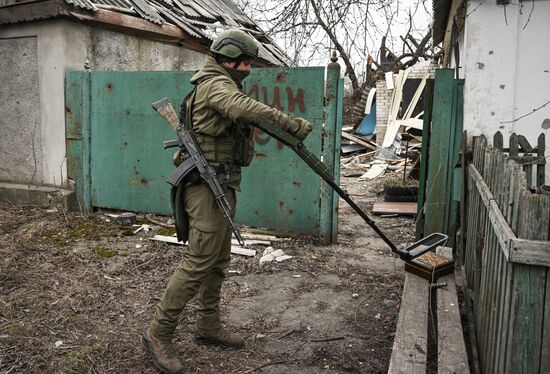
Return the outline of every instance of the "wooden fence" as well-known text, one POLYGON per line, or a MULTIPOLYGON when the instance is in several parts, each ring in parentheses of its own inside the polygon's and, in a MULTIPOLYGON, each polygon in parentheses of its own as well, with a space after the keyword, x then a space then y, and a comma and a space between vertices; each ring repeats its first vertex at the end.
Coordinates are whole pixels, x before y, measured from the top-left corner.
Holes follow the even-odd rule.
POLYGON ((480 370, 484 373, 550 373, 550 196, 531 193, 528 188, 526 174, 514 153, 514 142, 510 156, 495 148, 487 146, 487 140, 483 137, 474 137, 473 142, 473 161, 465 167, 467 186, 466 207, 463 211, 462 230, 466 238, 462 255, 467 283, 467 299, 472 307, 480 370))

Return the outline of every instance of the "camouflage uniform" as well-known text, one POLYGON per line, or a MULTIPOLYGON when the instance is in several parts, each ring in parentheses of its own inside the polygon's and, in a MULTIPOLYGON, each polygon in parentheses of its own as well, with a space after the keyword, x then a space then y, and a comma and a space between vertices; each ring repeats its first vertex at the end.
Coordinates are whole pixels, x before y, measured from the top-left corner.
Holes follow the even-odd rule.
MULTIPOLYGON (((251 125, 260 117, 303 139, 312 128, 307 121, 300 118, 292 117, 249 98, 241 90, 240 82, 232 77, 231 71, 220 64, 210 56, 204 67, 192 77, 191 82, 197 85, 194 101, 190 106, 192 110, 192 130, 206 158, 226 171, 220 177, 225 186, 226 195, 234 215, 236 199, 235 192, 239 187, 241 179, 241 166, 245 166, 251 161, 253 141, 251 125)), ((218 330, 220 326, 219 307, 221 285, 224 279, 224 270, 229 266, 231 243, 231 228, 216 204, 213 196, 205 184, 196 184, 186 188, 184 194, 184 206, 189 218, 189 246, 171 278, 160 303, 156 308, 155 316, 150 326, 150 331, 163 341, 170 341, 178 322, 178 317, 185 306, 196 294, 199 307, 197 311, 196 326, 199 333, 218 330)))

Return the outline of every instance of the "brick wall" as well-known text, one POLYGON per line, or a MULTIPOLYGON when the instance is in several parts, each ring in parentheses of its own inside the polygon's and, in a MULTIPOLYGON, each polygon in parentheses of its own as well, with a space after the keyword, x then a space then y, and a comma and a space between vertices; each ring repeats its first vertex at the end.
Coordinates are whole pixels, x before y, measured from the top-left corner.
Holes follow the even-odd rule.
MULTIPOLYGON (((381 79, 376 82, 376 134, 377 144, 382 144, 386 132, 393 91, 393 89, 387 89, 385 80, 381 79)), ((429 78, 433 79, 435 75, 435 69, 438 67, 436 63, 433 62, 429 63, 420 63, 412 67, 407 78, 414 79, 422 79, 425 73, 429 73, 429 78)), ((394 80, 397 75, 398 74, 394 74, 394 80)))

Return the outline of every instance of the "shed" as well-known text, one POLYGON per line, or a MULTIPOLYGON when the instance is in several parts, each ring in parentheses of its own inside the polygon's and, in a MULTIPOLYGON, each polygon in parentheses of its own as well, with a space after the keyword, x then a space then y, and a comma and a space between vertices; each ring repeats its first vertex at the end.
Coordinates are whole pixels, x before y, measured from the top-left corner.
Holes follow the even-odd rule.
POLYGON ((23 194, 29 202, 42 202, 41 193, 37 201, 29 198, 29 191, 42 190, 50 193, 59 189, 73 189, 67 177, 66 153, 64 79, 65 72, 75 70, 110 71, 167 71, 195 70, 203 65, 214 37, 222 30, 231 27, 240 27, 257 39, 260 57, 255 63, 259 66, 290 65, 288 57, 259 27, 230 0, 29 0, 0 0, 0 136, 0 200, 15 200, 23 194))

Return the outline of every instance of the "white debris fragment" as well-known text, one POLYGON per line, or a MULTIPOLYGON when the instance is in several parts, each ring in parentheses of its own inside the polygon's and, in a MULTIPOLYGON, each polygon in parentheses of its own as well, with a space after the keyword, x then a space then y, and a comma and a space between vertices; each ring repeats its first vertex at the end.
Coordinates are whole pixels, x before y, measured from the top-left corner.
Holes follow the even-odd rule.
POLYGON ((268 246, 264 251, 262 255, 263 256, 270 254, 274 251, 274 248, 270 246, 268 246))
MULTIPOLYGON (((133 233, 136 234, 141 231, 147 232, 151 231, 151 226, 147 224, 142 224, 136 230, 135 229, 133 233)), ((135 224, 134 226, 136 226, 135 224)))
POLYGON ((292 277, 297 278, 301 278, 301 275, 299 274, 295 274, 293 275, 292 276, 292 277))
POLYGON ((378 313, 373 317, 376 319, 381 319, 381 315, 382 314, 378 313))
POLYGON ((355 293, 353 293, 352 296, 353 299, 358 299, 359 298, 359 294, 355 293))
POLYGON ((271 247, 267 247, 264 251, 262 256, 260 259, 260 266, 261 266, 266 263, 275 260, 279 262, 293 258, 293 256, 287 255, 286 255, 282 249, 275 250, 271 247))
POLYGON ((59 340, 54 343, 56 349, 57 348, 58 348, 62 346, 63 345, 63 341, 59 340))
POLYGON ((266 255, 261 257, 259 261, 259 263, 260 267, 264 265, 265 263, 273 261, 275 258, 272 254, 268 254, 266 255))
POLYGON ((276 258, 280 256, 281 256, 285 255, 284 251, 280 249, 276 250, 272 252, 271 251, 271 255, 275 257, 276 258))
POLYGON ((293 256, 287 255, 283 255, 275 257, 275 259, 278 263, 279 262, 289 259, 293 258, 293 256))
POLYGON ((160 235, 156 235, 150 240, 161 241, 173 244, 186 245, 187 242, 178 241, 177 238, 169 236, 160 235))

